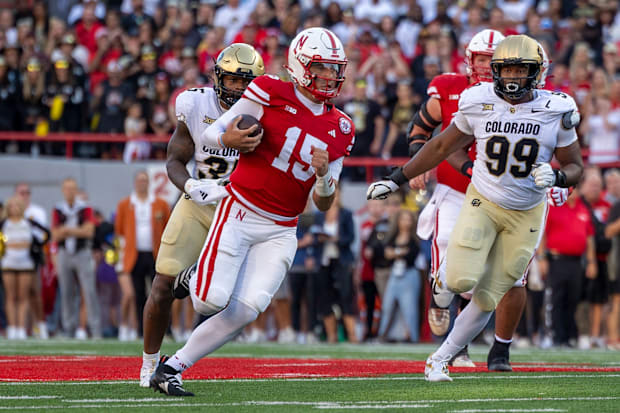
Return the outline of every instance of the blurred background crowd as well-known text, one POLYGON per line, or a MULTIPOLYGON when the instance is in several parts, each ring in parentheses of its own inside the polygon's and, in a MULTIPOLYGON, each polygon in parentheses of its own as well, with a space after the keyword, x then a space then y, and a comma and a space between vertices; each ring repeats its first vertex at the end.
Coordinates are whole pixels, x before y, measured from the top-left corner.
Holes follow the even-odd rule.
MULTIPOLYGON (((552 62, 545 88, 574 96, 583 117, 578 132, 589 167, 582 185, 574 191, 565 207, 551 209, 547 238, 533 264, 528 287, 530 296, 519 334, 523 345, 595 345, 617 349, 620 312, 620 283, 615 264, 619 252, 615 240, 620 232, 620 173, 615 168, 620 160, 620 18, 617 1, 603 0, 359 0, 190 0, 21 0, 1 0, 0 19, 0 153, 65 156, 65 143, 38 139, 52 132, 124 134, 128 142, 77 142, 74 147, 73 157, 106 160, 165 159, 166 140, 175 128, 174 104, 177 94, 188 88, 212 85, 212 69, 218 53, 232 42, 246 42, 261 51, 268 73, 283 77, 288 44, 300 29, 319 25, 333 30, 346 46, 348 61, 344 88, 335 103, 353 118, 357 134, 352 156, 384 158, 407 156, 406 127, 427 96, 426 89, 433 76, 448 72, 465 73, 464 50, 474 33, 490 27, 507 35, 524 33, 541 42, 552 62), (572 256, 577 264, 568 275, 557 262, 572 256), (584 258, 590 245, 594 245, 597 262, 593 267, 584 258), (30 132, 26 140, 12 139, 6 131, 30 132), (573 222, 584 223, 574 230, 573 222)), ((416 216, 429 194, 414 192, 379 203, 371 202, 352 212, 338 205, 323 215, 310 210, 302 217, 298 231, 301 246, 290 274, 271 310, 245 333, 245 340, 314 341, 431 340, 426 322, 428 243, 415 238, 416 216)), ((24 334, 63 334, 84 338, 117 335, 122 319, 132 320, 121 338, 140 336, 140 316, 151 273, 130 274, 132 283, 119 276, 115 263, 124 246, 115 245, 115 216, 104 217, 88 201, 87 190, 64 189, 57 200, 67 208, 32 215, 27 182, 15 186, 15 196, 5 202, 4 223, 30 217, 51 231, 52 242, 33 249, 42 251, 25 270, 31 278, 3 274, 5 314, 0 319, 0 328, 8 331, 7 316, 26 330, 10 338, 24 338, 24 334), (80 275, 75 261, 81 251, 87 251, 82 260, 93 260, 93 272, 80 275), (67 198, 79 199, 86 212, 78 214, 67 198), (59 268, 58 253, 67 248, 71 255, 59 268), (80 294, 61 284, 80 281, 80 294), (58 274, 76 272, 76 279, 58 274), (75 230, 58 230, 67 225, 75 230)), ((193 313, 177 303, 171 333, 179 341, 191 327, 193 313)), ((364 168, 347 167, 342 181, 364 180, 364 168)), ((32 225, 30 240, 33 246, 48 239, 44 230, 32 225)))

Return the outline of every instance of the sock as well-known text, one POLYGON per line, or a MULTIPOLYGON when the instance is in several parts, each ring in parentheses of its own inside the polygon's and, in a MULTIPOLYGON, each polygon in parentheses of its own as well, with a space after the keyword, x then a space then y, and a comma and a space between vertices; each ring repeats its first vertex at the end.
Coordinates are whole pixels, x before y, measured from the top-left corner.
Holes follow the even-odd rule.
POLYGON ((510 345, 512 342, 513 341, 512 338, 507 340, 501 338, 496 335, 495 336, 495 341, 499 343, 510 345))
POLYGON ((433 357, 443 359, 449 359, 460 351, 464 347, 470 343, 484 328, 490 319, 493 312, 483 312, 472 299, 455 320, 453 328, 446 339, 439 348, 433 355, 433 357))
POLYGON ((214 315, 202 323, 194 330, 184 346, 172 357, 165 363, 179 371, 183 371, 188 368, 203 357, 211 353, 219 348, 236 336, 245 326, 255 320, 259 313, 252 307, 239 301, 233 296, 225 309, 214 315))
POLYGON ((153 354, 148 354, 144 352, 143 353, 143 367, 150 367, 155 368, 158 366, 160 357, 160 353, 159 351, 153 354))
POLYGON ((177 371, 182 373, 193 365, 193 362, 188 360, 177 352, 176 354, 169 358, 165 364, 173 368, 177 371))

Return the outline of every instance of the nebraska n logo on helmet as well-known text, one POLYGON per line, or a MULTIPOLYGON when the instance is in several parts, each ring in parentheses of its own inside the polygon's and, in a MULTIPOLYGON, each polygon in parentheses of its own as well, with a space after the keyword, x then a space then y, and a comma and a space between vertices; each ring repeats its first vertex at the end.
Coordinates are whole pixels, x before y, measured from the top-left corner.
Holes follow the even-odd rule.
POLYGON ((505 39, 505 36, 498 31, 489 29, 485 29, 472 37, 466 49, 466 56, 465 58, 467 75, 473 78, 475 82, 479 82, 483 81, 490 82, 493 80, 490 67, 486 66, 476 66, 474 61, 476 55, 485 55, 491 57, 499 43, 505 39))
POLYGON ((533 89, 537 87, 543 76, 543 67, 544 59, 542 49, 538 42, 525 35, 516 35, 514 36, 509 36, 498 45, 491 61, 491 67, 494 83, 494 89, 498 95, 511 100, 516 100, 520 99, 533 89), (504 66, 525 65, 528 69, 526 77, 518 77, 502 78, 501 73, 504 66))
POLYGON ((343 45, 336 35, 328 29, 316 27, 303 30, 292 40, 288 55, 287 70, 293 82, 308 90, 317 98, 321 100, 328 100, 338 95, 345 79, 344 74, 347 62, 343 45), (322 76, 310 71, 310 67, 318 67, 328 70, 334 74, 330 77, 322 76), (319 89, 316 84, 317 79, 325 79, 327 86, 323 89, 319 89))

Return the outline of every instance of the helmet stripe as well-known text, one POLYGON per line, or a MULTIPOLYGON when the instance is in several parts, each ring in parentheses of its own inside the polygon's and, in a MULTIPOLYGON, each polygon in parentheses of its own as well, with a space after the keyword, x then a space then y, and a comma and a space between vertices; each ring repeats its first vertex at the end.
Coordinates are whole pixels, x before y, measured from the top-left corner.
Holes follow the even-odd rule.
POLYGON ((490 34, 488 48, 492 48, 493 46, 494 31, 491 31, 490 34))
POLYGON ((332 53, 332 57, 338 57, 337 49, 338 51, 338 49, 334 38, 329 30, 324 30, 324 31, 327 35, 331 43, 332 48, 331 49, 332 53))

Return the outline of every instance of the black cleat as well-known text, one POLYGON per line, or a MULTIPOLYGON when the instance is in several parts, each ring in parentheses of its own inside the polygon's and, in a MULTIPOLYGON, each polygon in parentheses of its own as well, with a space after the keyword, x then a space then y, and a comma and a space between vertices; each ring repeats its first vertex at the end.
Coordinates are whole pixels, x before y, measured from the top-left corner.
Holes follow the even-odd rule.
POLYGON ((190 293, 189 287, 189 283, 191 278, 194 274, 196 270, 197 265, 195 262, 193 265, 181 271, 176 277, 173 286, 173 296, 178 299, 183 299, 187 297, 190 293))
POLYGON ((160 364, 153 375, 151 377, 149 386, 155 390, 170 396, 194 396, 194 394, 185 390, 179 380, 178 377, 179 372, 173 368, 165 364, 160 364))
POLYGON ((487 360, 487 369, 490 371, 511 372, 512 368, 509 359, 509 344, 498 342, 496 339, 489 352, 487 360))

